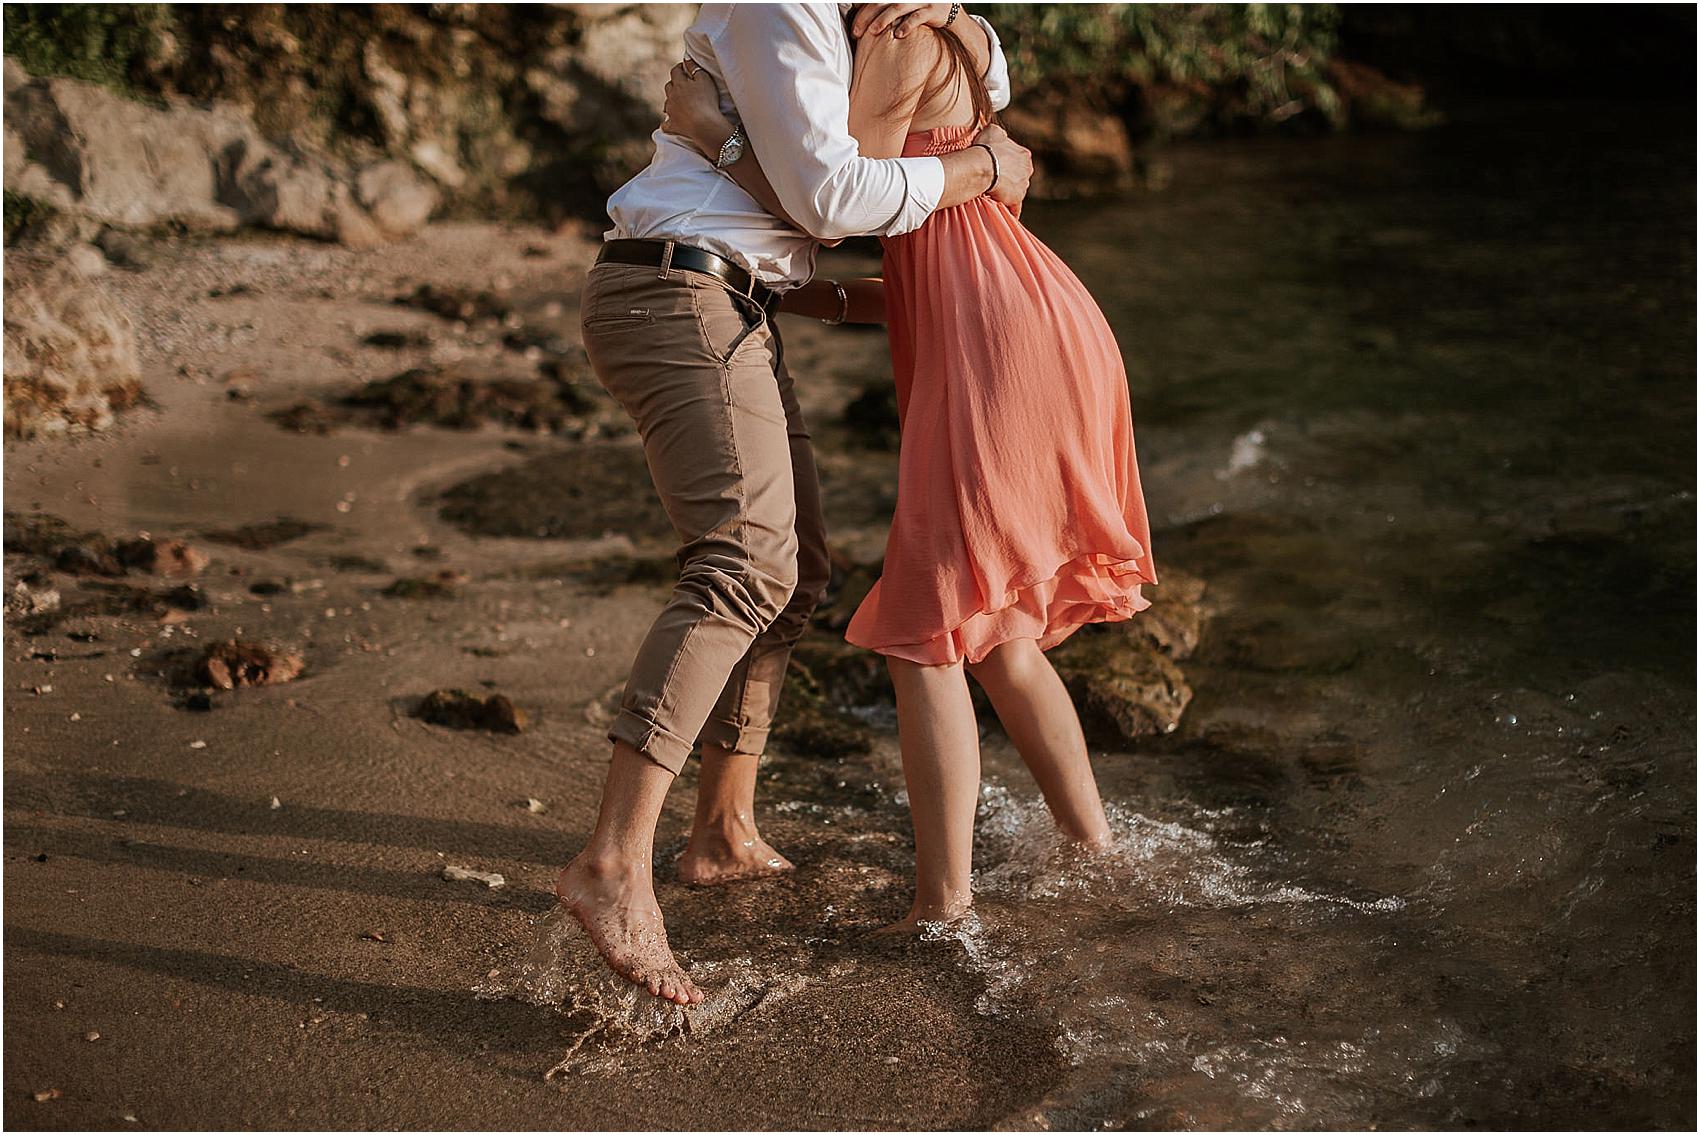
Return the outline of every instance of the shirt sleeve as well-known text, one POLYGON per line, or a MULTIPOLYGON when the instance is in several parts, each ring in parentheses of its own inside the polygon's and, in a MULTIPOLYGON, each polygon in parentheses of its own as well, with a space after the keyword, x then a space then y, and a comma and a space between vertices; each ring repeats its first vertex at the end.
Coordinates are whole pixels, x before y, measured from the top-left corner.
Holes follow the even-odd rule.
POLYGON ((971 18, 980 24, 987 34, 990 45, 990 59, 985 80, 985 84, 993 109, 1000 112, 1010 105, 1012 93, 1007 63, 1000 41, 991 24, 983 18, 971 14, 971 18))
POLYGON ((944 191, 944 165, 933 157, 876 159, 862 157, 848 129, 849 91, 840 56, 848 47, 835 4, 734 4, 714 44, 723 84, 776 194, 795 221, 818 240, 836 240, 855 235, 896 235, 919 228, 934 210, 944 191))

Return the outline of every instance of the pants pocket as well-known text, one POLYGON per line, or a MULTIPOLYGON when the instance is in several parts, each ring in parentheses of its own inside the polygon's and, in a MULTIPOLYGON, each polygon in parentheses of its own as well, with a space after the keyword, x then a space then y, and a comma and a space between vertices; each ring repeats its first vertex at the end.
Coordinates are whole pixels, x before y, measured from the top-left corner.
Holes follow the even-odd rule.
POLYGON ((691 286, 693 304, 706 349, 723 366, 728 365, 739 350, 752 340, 762 341, 767 338, 766 314, 757 302, 719 285, 693 280, 691 286))

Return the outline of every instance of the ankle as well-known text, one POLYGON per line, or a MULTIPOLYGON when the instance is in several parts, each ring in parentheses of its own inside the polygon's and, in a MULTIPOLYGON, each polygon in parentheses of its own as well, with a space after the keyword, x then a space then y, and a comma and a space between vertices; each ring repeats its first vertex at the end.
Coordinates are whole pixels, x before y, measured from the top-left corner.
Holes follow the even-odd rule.
POLYGON ((634 853, 626 849, 591 844, 570 862, 568 869, 596 882, 615 882, 650 878, 653 868, 651 856, 645 853, 634 853))
POLYGON ((911 907, 911 917, 918 921, 935 922, 955 922, 972 911, 973 897, 970 889, 965 887, 958 890, 930 891, 924 894, 918 893, 911 907))
POLYGON ((759 830, 752 814, 746 811, 728 810, 699 813, 694 822, 690 838, 691 843, 710 845, 724 844, 730 846, 742 844, 759 837, 759 830))

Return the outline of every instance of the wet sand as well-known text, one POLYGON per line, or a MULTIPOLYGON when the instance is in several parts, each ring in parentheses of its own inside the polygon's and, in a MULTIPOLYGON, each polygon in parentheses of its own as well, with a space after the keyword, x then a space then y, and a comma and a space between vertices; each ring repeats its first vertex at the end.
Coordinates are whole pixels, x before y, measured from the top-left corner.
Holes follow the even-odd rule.
MULTIPOLYGON (((553 873, 589 830, 605 752, 593 708, 623 677, 629 647, 653 615, 658 588, 578 586, 552 566, 632 551, 625 532, 574 540, 475 539, 437 517, 431 490, 574 443, 507 430, 342 430, 323 437, 285 432, 263 413, 398 371, 431 353, 361 347, 370 330, 422 330, 463 343, 466 358, 514 362, 515 352, 390 301, 422 282, 475 287, 510 276, 513 290, 566 301, 563 332, 592 243, 585 235, 446 225, 398 248, 358 253, 259 236, 161 247, 150 270, 110 278, 138 312, 155 410, 132 414, 112 436, 68 444, 8 444, 5 503, 118 535, 182 536, 214 557, 200 581, 212 608, 164 625, 151 618, 75 618, 36 638, 8 629, 6 679, 6 1123, 26 1127, 655 1127, 982 1126, 1043 1091, 1054 1059, 1031 1028, 983 1029, 972 1008, 976 979, 951 967, 847 950, 839 971, 780 1002, 743 1007, 736 1029, 623 1049, 617 1067, 542 1078, 592 1022, 509 1000, 479 999, 474 985, 529 946, 534 919, 551 909, 553 873), (303 650, 307 672, 293 684, 225 694, 210 713, 177 709, 159 671, 167 651, 239 634, 303 650), (428 689, 487 683, 512 697, 535 721, 518 737, 450 731, 407 715, 428 689), (326 526, 271 549, 248 550, 201 539, 202 531, 271 521, 284 515, 326 526), (383 597, 390 579, 446 568, 472 576, 455 599, 383 597), (503 889, 440 878, 446 863, 504 874, 503 889), (253 402, 229 400, 222 377, 252 368, 253 402), (284 578, 306 589, 257 597, 249 583, 284 578), (251 292, 212 299, 206 292, 245 283, 251 292)), ((685 951, 820 934, 823 914, 810 892, 818 873, 862 869, 853 845, 815 855, 793 879, 747 884, 737 892, 662 887, 685 951)), ((899 849, 873 888, 869 926, 903 905, 899 849)), ((693 773, 670 800, 660 842, 675 846, 689 816, 693 773)), ((828 344, 819 331, 799 325, 794 350, 815 378, 828 344)), ((813 821, 797 813, 765 823, 781 847, 813 821)), ((862 335, 841 374, 876 362, 883 342, 862 335)), ((642 481, 625 484, 617 510, 643 501, 642 481)), ((816 380, 804 396, 817 407, 838 388, 816 380)))

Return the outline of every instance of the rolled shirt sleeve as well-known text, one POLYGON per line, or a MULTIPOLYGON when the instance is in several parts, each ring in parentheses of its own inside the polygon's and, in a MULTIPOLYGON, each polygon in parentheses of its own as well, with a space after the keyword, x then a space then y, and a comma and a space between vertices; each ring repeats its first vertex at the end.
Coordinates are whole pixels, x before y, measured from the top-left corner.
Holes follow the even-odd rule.
POLYGON ((977 15, 972 17, 986 32, 990 45, 990 59, 985 80, 985 84, 993 109, 1000 112, 1010 105, 1012 95, 1007 62, 998 36, 990 23, 977 15))
MULTIPOLYGON (((788 212, 813 238, 830 241, 858 235, 896 235, 920 228, 936 207, 944 191, 944 169, 937 157, 865 159, 848 129, 849 92, 840 55, 850 49, 835 4, 736 4, 714 44, 726 91, 774 189, 788 212)), ((994 72, 1002 63, 1002 51, 994 51, 994 72)))

